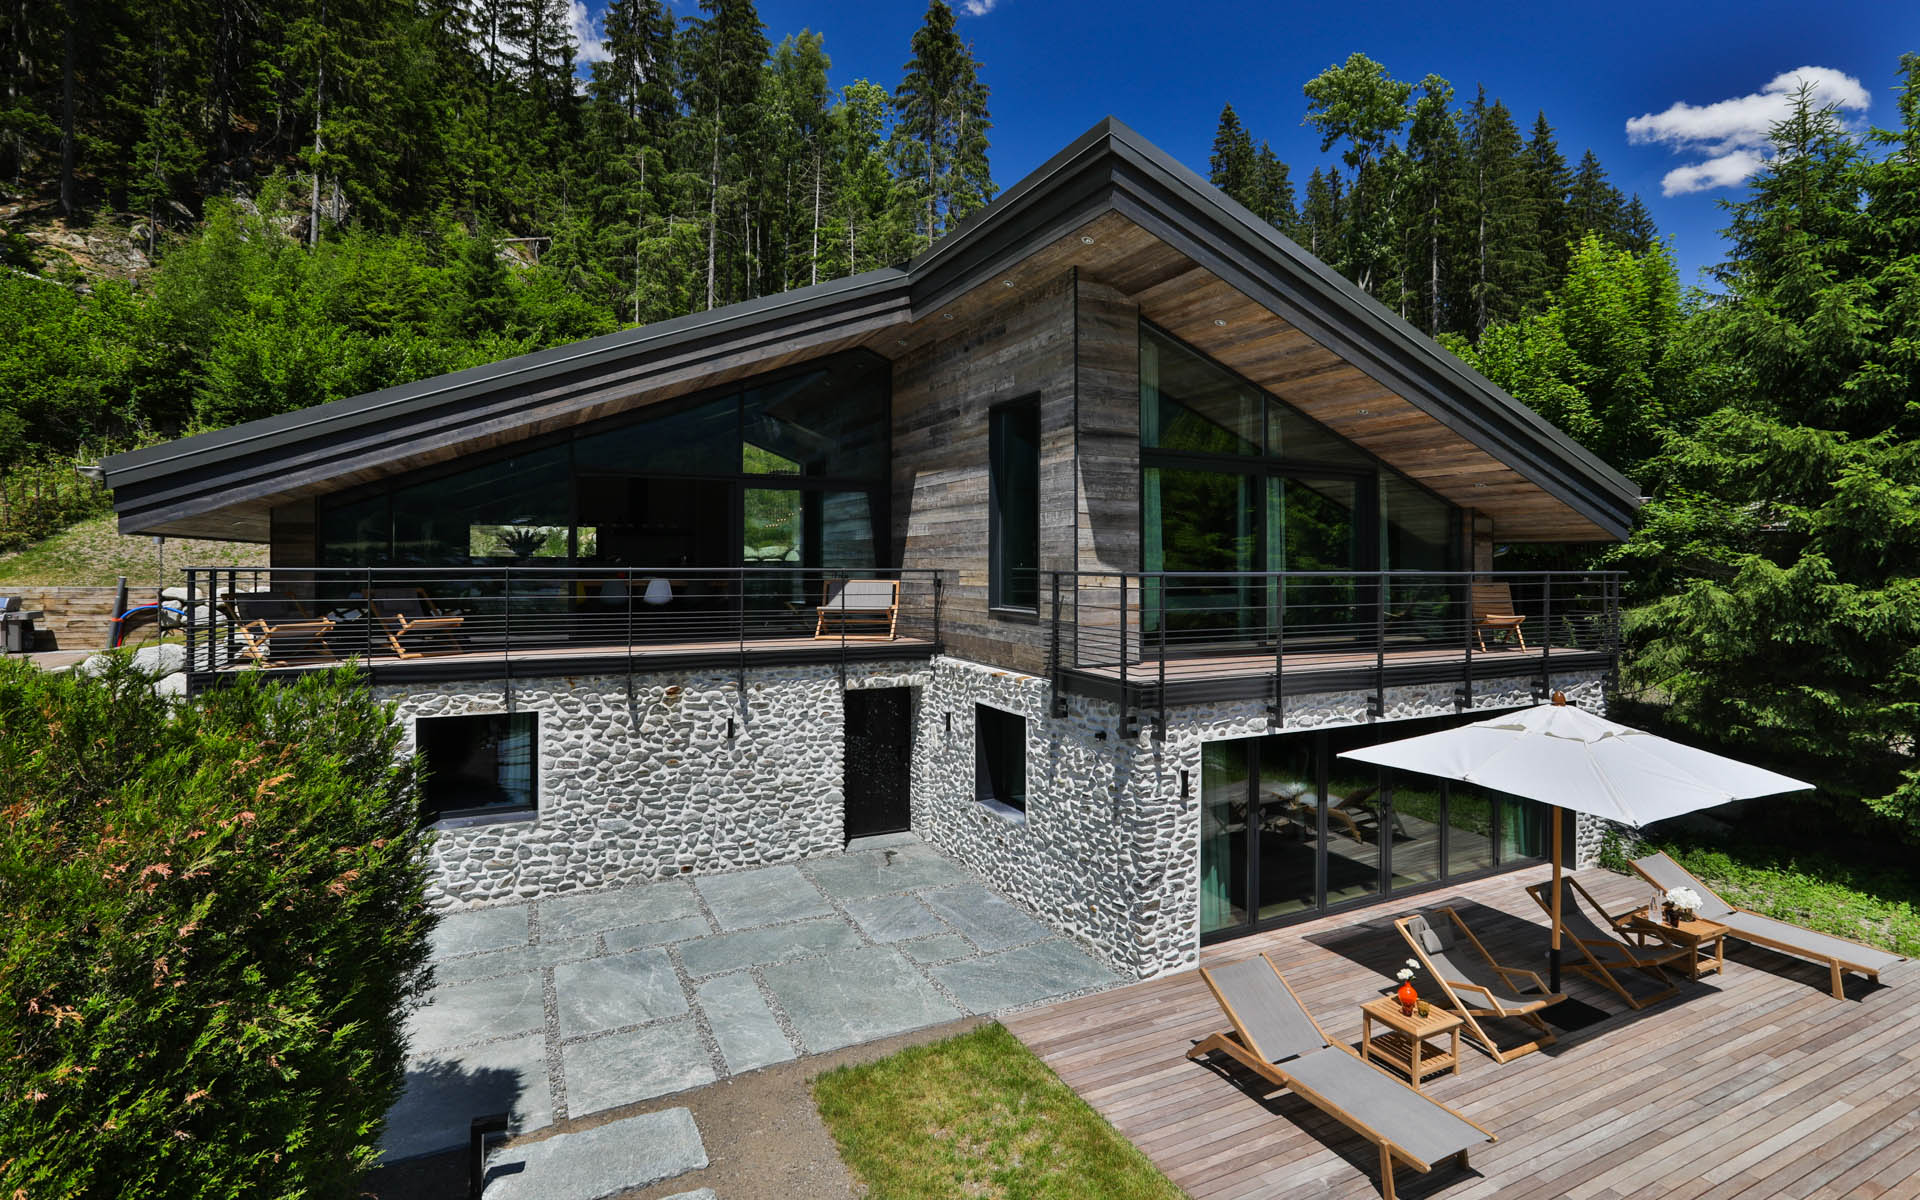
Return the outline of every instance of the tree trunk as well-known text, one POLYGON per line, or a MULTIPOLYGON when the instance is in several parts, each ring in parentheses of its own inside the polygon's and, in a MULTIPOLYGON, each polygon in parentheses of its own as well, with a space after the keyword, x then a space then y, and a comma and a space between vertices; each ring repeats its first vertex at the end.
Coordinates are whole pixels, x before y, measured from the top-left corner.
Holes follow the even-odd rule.
POLYGON ((75 174, 77 151, 75 132, 75 105, 76 49, 78 26, 83 16, 84 0, 67 0, 63 48, 61 159, 59 186, 60 202, 63 215, 71 220, 77 213, 75 174))
POLYGON ((717 103, 713 119, 710 169, 710 195, 708 228, 706 284, 707 288, 706 308, 711 311, 716 305, 716 252, 718 221, 717 208, 720 147, 720 118, 717 103))
POLYGON ((814 156, 814 194, 809 280, 809 284, 818 284, 819 245, 822 181, 823 168, 818 148, 816 144, 814 156))
MULTIPOLYGON (((309 247, 317 246, 320 222, 321 158, 323 151, 323 114, 325 94, 325 45, 317 41, 317 69, 314 129, 312 180, 310 196, 309 247)), ((326 17, 325 0, 320 6, 318 31, 324 37, 326 17)))

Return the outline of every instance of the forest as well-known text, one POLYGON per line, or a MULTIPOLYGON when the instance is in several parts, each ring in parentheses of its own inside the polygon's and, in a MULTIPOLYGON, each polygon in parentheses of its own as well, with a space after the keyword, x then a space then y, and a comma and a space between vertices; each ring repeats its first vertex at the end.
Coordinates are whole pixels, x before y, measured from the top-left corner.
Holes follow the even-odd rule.
MULTIPOLYGON (((79 457, 292 409, 905 260, 992 198, 990 74, 941 0, 930 0, 896 79, 829 85, 829 49, 816 31, 769 34, 751 0, 705 0, 683 20, 662 0, 613 0, 604 13, 605 58, 580 70, 564 0, 3 0, 0 25, 0 437, 0 549, 77 514, 58 484, 79 457), (117 267, 84 250, 104 243, 127 249, 117 267)), ((1644 204, 1614 187, 1594 150, 1563 151, 1544 111, 1525 124, 1500 96, 1428 74, 1410 83, 1360 52, 1300 83, 1303 116, 1322 141, 1303 181, 1226 105, 1205 168, 1215 184, 1634 479, 1650 498, 1630 542, 1578 561, 1628 570, 1630 614, 1623 698, 1649 703, 1676 728, 1821 779, 1842 827, 1920 834, 1920 210, 1920 56, 1898 60, 1890 128, 1855 128, 1802 94, 1763 166, 1726 210, 1725 258, 1705 289, 1685 289, 1644 204)))

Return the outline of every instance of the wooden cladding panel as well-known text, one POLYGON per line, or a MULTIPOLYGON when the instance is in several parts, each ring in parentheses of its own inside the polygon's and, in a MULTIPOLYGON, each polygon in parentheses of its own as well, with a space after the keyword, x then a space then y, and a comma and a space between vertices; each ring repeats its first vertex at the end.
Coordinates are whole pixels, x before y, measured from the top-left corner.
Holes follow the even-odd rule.
POLYGON ((1080 571, 1137 571, 1140 567, 1140 430, 1138 309, 1124 293, 1104 284, 1083 279, 1079 283, 1076 308, 1078 354, 1076 414, 1078 493, 1076 564, 1080 571))

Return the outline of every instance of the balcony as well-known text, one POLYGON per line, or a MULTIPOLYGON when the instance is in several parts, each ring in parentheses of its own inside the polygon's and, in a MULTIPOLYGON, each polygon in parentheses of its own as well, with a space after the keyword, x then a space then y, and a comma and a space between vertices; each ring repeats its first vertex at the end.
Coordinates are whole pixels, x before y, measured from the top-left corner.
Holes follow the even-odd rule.
POLYGON ((351 661, 380 683, 677 669, 744 670, 751 665, 844 664, 852 660, 927 659, 940 647, 941 583, 938 572, 764 567, 720 569, 481 566, 382 568, 187 568, 179 603, 190 687, 202 687, 222 674, 249 667, 290 674, 351 661))
POLYGON ((1169 705, 1264 697, 1276 724, 1283 722, 1287 697, 1313 692, 1367 691, 1374 714, 1384 711, 1388 686, 1453 683, 1458 705, 1470 707, 1476 682, 1529 678, 1535 694, 1544 697, 1554 672, 1614 669, 1617 656, 1621 572, 1344 572, 1292 571, 1100 574, 1042 573, 1042 611, 1050 626, 1050 663, 1057 694, 1079 694, 1118 702, 1129 737, 1144 711, 1163 727, 1169 705), (1501 608, 1510 619, 1492 619, 1501 608))

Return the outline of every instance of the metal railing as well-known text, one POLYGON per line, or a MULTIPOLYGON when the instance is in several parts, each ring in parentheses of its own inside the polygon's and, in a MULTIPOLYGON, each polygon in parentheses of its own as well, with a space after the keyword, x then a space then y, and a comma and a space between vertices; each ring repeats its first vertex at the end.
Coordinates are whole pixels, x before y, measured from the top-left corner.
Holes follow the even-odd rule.
POLYGON ((941 580, 937 570, 766 568, 626 568, 521 566, 300 568, 184 567, 183 628, 190 674, 249 667, 302 667, 357 659, 370 662, 436 658, 503 659, 529 655, 713 656, 717 662, 765 649, 856 653, 865 644, 940 644, 941 580), (881 581, 896 588, 897 602, 888 606, 885 588, 857 584, 858 600, 836 600, 852 581, 881 581))
POLYGON ((1281 676, 1314 672, 1365 673, 1381 704, 1388 669, 1418 666, 1466 680, 1470 691, 1474 670, 1505 676, 1537 673, 1544 684, 1555 656, 1603 654, 1611 663, 1619 644, 1620 571, 1469 572, 1397 571, 1357 572, 1239 572, 1043 573, 1043 609, 1050 626, 1049 663, 1058 671, 1078 671, 1116 682, 1123 693, 1154 691, 1163 703, 1169 685, 1234 676, 1267 678, 1276 714, 1285 699, 1281 676), (1517 621, 1488 621, 1489 606, 1474 604, 1475 585, 1504 587, 1517 621))

